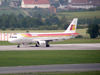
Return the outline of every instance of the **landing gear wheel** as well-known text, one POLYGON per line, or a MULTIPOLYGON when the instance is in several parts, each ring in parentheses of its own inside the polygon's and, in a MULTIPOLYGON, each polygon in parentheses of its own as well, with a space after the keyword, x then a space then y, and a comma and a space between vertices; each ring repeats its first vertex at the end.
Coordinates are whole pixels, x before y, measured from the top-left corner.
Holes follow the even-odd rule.
POLYGON ((47 43, 46 47, 50 47, 49 43, 48 45, 47 43))
POLYGON ((20 44, 18 44, 17 48, 20 48, 20 44))
POLYGON ((40 46, 36 44, 35 46, 38 47, 40 46))
POLYGON ((21 47, 19 46, 18 44, 17 48, 21 47))
POLYGON ((38 43, 34 46, 39 47, 39 42, 36 42, 38 43))

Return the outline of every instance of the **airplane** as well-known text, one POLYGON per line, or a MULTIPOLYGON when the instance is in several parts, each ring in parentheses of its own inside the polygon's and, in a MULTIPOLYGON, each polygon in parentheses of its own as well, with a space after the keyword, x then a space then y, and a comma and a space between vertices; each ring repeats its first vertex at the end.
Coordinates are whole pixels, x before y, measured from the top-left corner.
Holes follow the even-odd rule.
POLYGON ((47 43, 52 42, 62 41, 68 39, 73 38, 78 35, 79 35, 79 33, 75 33, 76 31, 77 24, 78 18, 74 18, 73 20, 68 27, 65 32, 50 33, 19 33, 10 37, 10 39, 8 41, 11 43, 15 43, 19 45, 17 46, 19 49, 20 45, 20 44, 25 45, 27 45, 32 43, 36 43, 35 47, 36 46, 37 47, 44 46, 49 47, 51 46, 47 43))

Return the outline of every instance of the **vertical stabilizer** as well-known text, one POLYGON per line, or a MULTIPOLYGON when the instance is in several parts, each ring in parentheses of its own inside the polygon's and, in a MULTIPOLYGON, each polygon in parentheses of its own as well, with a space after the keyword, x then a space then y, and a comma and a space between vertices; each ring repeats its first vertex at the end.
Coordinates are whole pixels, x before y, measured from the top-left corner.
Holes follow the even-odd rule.
POLYGON ((64 33, 75 33, 76 31, 77 24, 78 18, 74 18, 73 20, 67 29, 64 33))

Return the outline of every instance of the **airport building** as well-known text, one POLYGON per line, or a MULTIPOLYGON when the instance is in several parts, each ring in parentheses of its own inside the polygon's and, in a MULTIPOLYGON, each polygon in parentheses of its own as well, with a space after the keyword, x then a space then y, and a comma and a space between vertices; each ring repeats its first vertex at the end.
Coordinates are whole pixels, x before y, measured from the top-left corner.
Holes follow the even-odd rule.
POLYGON ((96 8, 98 6, 100 6, 100 0, 69 0, 68 3, 68 8, 70 9, 74 8, 72 9, 83 9, 96 8))
POLYGON ((42 8, 49 8, 50 7, 50 3, 49 0, 22 0, 22 2, 21 7, 24 8, 33 8, 37 7, 42 8))

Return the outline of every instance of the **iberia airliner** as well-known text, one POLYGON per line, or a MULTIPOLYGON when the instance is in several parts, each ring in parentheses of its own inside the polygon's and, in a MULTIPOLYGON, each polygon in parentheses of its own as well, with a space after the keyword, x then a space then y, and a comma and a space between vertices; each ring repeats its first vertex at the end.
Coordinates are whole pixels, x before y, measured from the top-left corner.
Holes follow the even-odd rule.
POLYGON ((11 37, 10 36, 9 42, 13 43, 17 43, 19 45, 17 46, 19 49, 20 45, 20 44, 25 45, 33 43, 36 43, 36 47, 42 46, 46 45, 44 46, 49 47, 51 46, 47 43, 51 42, 60 41, 68 39, 73 38, 78 35, 79 35, 79 33, 75 33, 76 31, 77 24, 78 18, 74 18, 70 25, 69 26, 66 30, 65 32, 55 33, 20 33, 15 35, 11 37))

